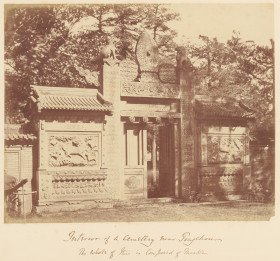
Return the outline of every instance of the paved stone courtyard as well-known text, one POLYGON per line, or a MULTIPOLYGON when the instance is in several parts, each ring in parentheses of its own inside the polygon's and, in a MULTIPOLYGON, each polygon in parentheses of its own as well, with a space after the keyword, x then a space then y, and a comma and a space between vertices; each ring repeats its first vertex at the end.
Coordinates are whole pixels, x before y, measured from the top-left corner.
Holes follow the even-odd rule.
POLYGON ((133 206, 120 206, 112 208, 94 209, 83 211, 63 212, 27 217, 25 221, 23 218, 6 218, 5 223, 19 223, 23 222, 32 223, 70 223, 103 222, 127 222, 172 221, 268 221, 274 214, 274 205, 270 204, 253 203, 237 201, 235 202, 227 202, 205 203, 196 204, 184 203, 163 203, 133 206))

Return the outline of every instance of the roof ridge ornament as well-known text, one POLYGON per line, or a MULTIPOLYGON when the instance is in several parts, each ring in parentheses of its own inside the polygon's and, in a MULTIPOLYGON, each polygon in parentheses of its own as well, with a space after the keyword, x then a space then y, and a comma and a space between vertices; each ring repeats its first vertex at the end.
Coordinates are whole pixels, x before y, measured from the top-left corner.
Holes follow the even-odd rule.
POLYGON ((177 53, 176 57, 177 65, 177 69, 178 77, 180 84, 186 84, 191 76, 191 74, 194 70, 194 68, 190 59, 188 58, 186 48, 183 46, 178 46, 176 49, 177 53))
POLYGON ((107 45, 103 46, 101 50, 101 55, 102 53, 103 58, 110 58, 114 60, 115 58, 116 60, 116 55, 115 50, 116 52, 115 42, 113 38, 109 39, 109 41, 107 45))
POLYGON ((138 75, 136 79, 140 80, 142 71, 143 72, 150 72, 157 73, 159 69, 159 52, 158 47, 156 42, 146 30, 144 30, 140 35, 136 45, 136 61, 138 65, 138 75))
POLYGON ((112 66, 119 63, 118 59, 116 57, 116 48, 115 43, 116 45, 116 40, 114 38, 110 38, 108 44, 102 47, 100 54, 102 59, 103 59, 103 62, 111 66, 112 66))

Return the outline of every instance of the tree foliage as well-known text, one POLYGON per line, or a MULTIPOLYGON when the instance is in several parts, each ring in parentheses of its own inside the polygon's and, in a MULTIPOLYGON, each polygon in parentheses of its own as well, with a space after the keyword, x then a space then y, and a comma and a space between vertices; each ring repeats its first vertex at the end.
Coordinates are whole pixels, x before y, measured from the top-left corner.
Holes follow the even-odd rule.
POLYGON ((171 31, 166 23, 178 18, 178 14, 172 12, 167 8, 157 4, 151 5, 130 4, 120 5, 68 5, 30 6, 26 5, 8 6, 5 11, 5 98, 5 115, 15 121, 24 120, 23 112, 30 89, 30 84, 79 87, 99 87, 99 70, 100 63, 99 54, 102 46, 106 45, 112 37, 115 42, 118 59, 134 56, 135 44, 140 32, 144 29, 153 30, 154 36, 166 50, 175 45, 173 41, 174 31, 171 35, 160 36, 160 32, 171 31))
POLYGON ((196 68, 195 75, 195 79, 196 93, 222 97, 232 97, 242 100, 249 107, 255 110, 256 120, 253 126, 253 131, 256 136, 265 136, 274 137, 274 44, 271 39, 271 46, 260 46, 251 41, 242 41, 239 33, 234 32, 231 39, 224 43, 219 42, 216 38, 212 39, 206 36, 199 36, 201 43, 197 45, 188 45, 189 54, 196 68))
MULTIPOLYGON (((179 14, 172 11, 166 5, 152 4, 130 4, 120 5, 109 4, 105 5, 48 5, 41 6, 15 5, 7 6, 5 10, 5 115, 15 122, 20 122, 25 119, 23 115, 31 84, 55 86, 82 87, 99 87, 100 52, 102 47, 108 43, 111 38, 115 40, 117 59, 133 58, 137 38, 143 29, 149 30, 159 46, 160 53, 165 56, 174 55, 175 44, 173 40, 176 35, 175 31, 169 26, 169 22, 179 19, 179 14)), ((224 43, 219 42, 218 39, 200 35, 200 44, 187 44, 186 47, 196 69, 194 83, 196 93, 217 96, 228 96, 241 99, 256 111, 256 121, 253 127, 262 135, 273 135, 274 122, 274 44, 271 40, 271 46, 259 46, 253 42, 243 41, 238 32, 234 32, 231 39, 224 43)))

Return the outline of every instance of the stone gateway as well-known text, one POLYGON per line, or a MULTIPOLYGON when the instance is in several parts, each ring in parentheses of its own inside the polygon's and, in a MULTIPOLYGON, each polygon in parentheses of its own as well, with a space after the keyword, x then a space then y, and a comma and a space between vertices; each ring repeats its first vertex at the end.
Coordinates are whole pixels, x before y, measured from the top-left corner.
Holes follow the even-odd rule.
POLYGON ((99 205, 123 200, 138 201, 156 198, 180 199, 191 202, 213 200, 240 199, 246 188, 246 182, 250 177, 249 135, 247 123, 254 118, 252 112, 238 100, 196 95, 192 82, 193 69, 184 49, 178 47, 177 64, 161 60, 156 43, 145 31, 140 37, 136 46, 136 61, 116 59, 112 42, 103 58, 103 65, 100 72, 102 81, 101 87, 97 89, 41 86, 33 86, 30 98, 33 113, 32 120, 33 132, 37 138, 33 152, 34 165, 32 181, 33 189, 38 192, 33 202, 38 209, 60 209, 89 204, 99 205))

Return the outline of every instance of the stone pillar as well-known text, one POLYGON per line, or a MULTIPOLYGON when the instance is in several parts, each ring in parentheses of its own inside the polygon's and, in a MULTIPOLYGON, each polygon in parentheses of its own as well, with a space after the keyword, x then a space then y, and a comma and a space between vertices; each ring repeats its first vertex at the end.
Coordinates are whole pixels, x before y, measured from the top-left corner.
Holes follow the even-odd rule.
POLYGON ((38 121, 38 132, 39 136, 38 145, 39 145, 38 150, 38 168, 36 173, 36 177, 38 190, 38 205, 45 205, 50 204, 48 203, 52 201, 52 176, 47 174, 46 168, 47 160, 47 137, 45 129, 45 121, 46 120, 42 119, 38 121))
POLYGON ((119 61, 114 58, 110 57, 104 60, 103 71, 103 95, 105 99, 113 104, 113 114, 106 116, 104 148, 104 153, 107 155, 106 160, 106 166, 108 175, 107 180, 107 184, 109 194, 112 199, 119 199, 123 198, 123 185, 124 187, 123 178, 124 164, 123 145, 122 139, 124 138, 124 125, 121 121, 120 112, 121 101, 120 100, 120 78, 119 61))
POLYGON ((157 148, 156 139, 156 135, 157 134, 153 133, 152 144, 152 185, 155 186, 157 181, 157 148))
POLYGON ((175 175, 175 197, 179 198, 182 194, 181 184, 181 180, 180 171, 181 173, 180 164, 181 161, 180 156, 181 158, 180 150, 180 146, 179 125, 177 121, 173 124, 174 140, 174 145, 175 155, 174 159, 175 175))
POLYGON ((252 178, 252 168, 250 158, 250 136, 249 138, 250 131, 250 124, 246 124, 249 125, 249 126, 246 126, 245 133, 245 139, 244 158, 243 177, 243 193, 247 191, 250 187, 251 182, 252 178))
POLYGON ((142 150, 143 156, 142 161, 142 165, 144 165, 144 170, 145 168, 143 175, 144 173, 144 182, 143 186, 144 192, 144 198, 147 198, 148 196, 147 179, 147 161, 146 157, 147 153, 147 130, 143 129, 142 132, 142 150))
POLYGON ((184 200, 189 201, 192 191, 196 191, 196 179, 197 171, 196 173, 195 154, 194 156, 195 150, 195 135, 194 112, 194 89, 192 85, 192 66, 190 60, 187 58, 185 48, 177 48, 177 68, 180 87, 181 93, 181 115, 182 113, 181 122, 181 168, 182 196, 184 200))

